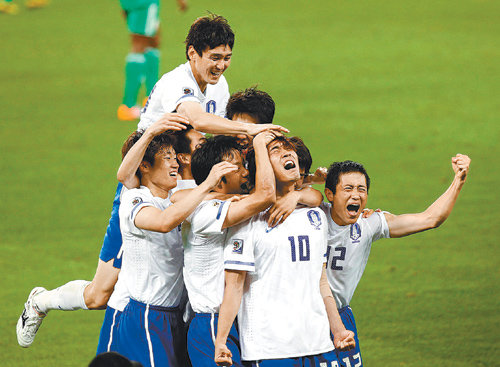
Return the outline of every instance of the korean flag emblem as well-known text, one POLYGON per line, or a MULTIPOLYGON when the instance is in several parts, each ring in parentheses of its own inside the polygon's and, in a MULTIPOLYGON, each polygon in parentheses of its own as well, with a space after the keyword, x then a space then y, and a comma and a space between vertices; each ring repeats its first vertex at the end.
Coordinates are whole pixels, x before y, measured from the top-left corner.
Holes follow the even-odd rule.
POLYGON ((193 89, 188 87, 184 87, 183 90, 183 94, 186 95, 194 95, 194 93, 193 89))
POLYGON ((233 249, 232 251, 233 253, 242 254, 243 250, 243 247, 244 241, 240 239, 234 239, 233 242, 233 249))
POLYGON ((318 211, 316 210, 310 210, 307 212, 307 216, 309 220, 311 225, 317 230, 319 230, 321 225, 322 224, 320 215, 318 211))
POLYGON ((352 241, 352 243, 358 243, 360 242, 359 239, 361 236, 361 229, 358 223, 355 223, 351 225, 350 232, 350 237, 352 241))
POLYGON ((142 203, 143 200, 141 199, 143 198, 137 197, 133 199, 132 204, 133 205, 135 206, 136 205, 140 203, 142 203))

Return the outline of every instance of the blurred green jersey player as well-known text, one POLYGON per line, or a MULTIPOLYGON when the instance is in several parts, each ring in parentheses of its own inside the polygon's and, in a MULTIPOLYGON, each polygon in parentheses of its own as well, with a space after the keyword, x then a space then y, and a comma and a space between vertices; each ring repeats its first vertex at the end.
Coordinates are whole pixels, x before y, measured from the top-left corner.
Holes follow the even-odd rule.
MULTIPOLYGON (((136 106, 138 91, 144 82, 146 90, 146 96, 150 93, 158 79, 159 69, 159 27, 160 23, 159 18, 159 0, 119 0, 127 23, 127 27, 131 35, 131 48, 129 53, 126 58, 125 71, 125 80, 124 93, 122 103, 119 107, 117 113, 118 119, 123 120, 134 120, 139 118, 140 114, 140 108, 136 106)), ((185 11, 187 7, 186 0, 177 0, 180 11, 185 11)))

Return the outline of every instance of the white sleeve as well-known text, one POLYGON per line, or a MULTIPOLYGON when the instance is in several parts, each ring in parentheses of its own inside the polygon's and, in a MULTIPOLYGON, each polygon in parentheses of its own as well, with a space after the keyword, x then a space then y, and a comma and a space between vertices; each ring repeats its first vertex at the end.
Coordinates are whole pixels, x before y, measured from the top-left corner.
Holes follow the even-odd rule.
POLYGON ((193 233, 202 235, 217 234, 222 233, 222 226, 225 220, 231 201, 223 201, 215 199, 203 202, 198 206, 188 219, 191 224, 191 229, 193 233))
POLYGON ((385 217, 384 212, 374 212, 366 221, 370 228, 372 232, 372 242, 376 241, 381 238, 390 238, 389 229, 386 218, 385 217))
POLYGON ((168 112, 174 112, 177 108, 177 106, 183 102, 190 101, 201 103, 201 101, 196 97, 195 90, 198 88, 194 81, 188 78, 181 79, 177 80, 173 80, 169 78, 164 81, 168 87, 165 87, 161 96, 161 103, 164 110, 168 112))
POLYGON ((120 216, 126 216, 127 220, 131 223, 131 228, 135 228, 139 229, 135 226, 135 219, 138 213, 143 207, 154 206, 154 205, 150 200, 149 196, 140 190, 136 189, 132 189, 127 191, 123 193, 121 200, 120 207, 120 216))
POLYGON ((254 242, 252 227, 252 220, 250 219, 233 227, 229 228, 226 238, 226 242, 224 248, 224 265, 225 269, 246 271, 251 272, 255 271, 254 242))

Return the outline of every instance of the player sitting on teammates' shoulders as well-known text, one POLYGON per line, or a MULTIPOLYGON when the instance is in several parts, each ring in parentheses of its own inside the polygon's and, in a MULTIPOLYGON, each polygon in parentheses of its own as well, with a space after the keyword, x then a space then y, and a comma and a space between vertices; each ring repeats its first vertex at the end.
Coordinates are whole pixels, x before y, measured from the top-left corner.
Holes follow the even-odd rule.
POLYGON ((370 179, 364 167, 360 164, 352 161, 336 162, 329 167, 325 188, 325 194, 329 202, 323 205, 329 224, 327 258, 328 256, 327 273, 329 283, 342 319, 347 328, 355 333, 356 343, 356 348, 350 351, 337 353, 340 366, 362 366, 362 362, 354 317, 349 304, 366 266, 372 243, 381 238, 397 238, 438 227, 447 219, 450 214, 468 174, 470 159, 467 155, 458 154, 450 160, 454 173, 453 181, 447 190, 431 205, 422 213, 396 215, 385 212, 378 212, 365 219, 361 214, 366 205, 370 184, 370 179))
MULTIPOLYGON (((350 349, 354 344, 353 333, 345 329, 340 320, 326 277, 324 268, 326 247, 327 225, 325 214, 318 208, 298 208, 281 224, 271 228, 267 223, 266 213, 262 212, 248 220, 228 230, 224 252, 226 280, 223 302, 221 306, 215 348, 215 360, 218 365, 232 364, 232 352, 225 346, 230 328, 237 314, 242 353, 241 358, 251 366, 284 366, 332 364, 336 361, 333 344, 330 338, 330 328, 335 336, 335 346, 350 349)), ((293 144, 286 137, 276 137, 268 146, 269 157, 276 181, 276 193, 278 198, 294 190, 296 183, 300 178, 298 159, 293 144)), ((249 172, 254 171, 253 151, 248 154, 249 172)))

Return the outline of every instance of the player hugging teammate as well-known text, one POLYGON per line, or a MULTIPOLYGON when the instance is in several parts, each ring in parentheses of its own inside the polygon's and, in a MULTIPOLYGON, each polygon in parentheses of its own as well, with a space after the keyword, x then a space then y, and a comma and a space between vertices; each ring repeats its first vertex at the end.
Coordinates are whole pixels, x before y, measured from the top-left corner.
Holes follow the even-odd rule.
POLYGON ((123 146, 123 160, 117 175, 119 181, 110 222, 94 280, 90 282, 78 280, 49 291, 37 286, 30 294, 16 327, 20 346, 30 346, 44 317, 52 309, 66 310, 107 308, 97 352, 116 351, 146 366, 280 366, 353 367, 362 365, 356 326, 349 303, 366 265, 372 242, 380 238, 400 237, 437 227, 449 216, 468 173, 470 160, 465 154, 452 157, 454 179, 448 190, 422 213, 397 215, 386 212, 364 213, 371 180, 362 164, 350 161, 333 163, 327 171, 321 168, 309 175, 312 159, 302 139, 285 137, 288 130, 272 123, 275 106, 270 95, 253 87, 229 96, 228 86, 223 74, 230 65, 234 43, 234 34, 224 17, 212 15, 195 20, 186 39, 186 62, 163 76, 151 91, 136 132, 132 133, 123 146), (321 193, 311 187, 310 183, 325 184, 326 204, 321 193), (208 139, 199 132, 214 134, 208 139))

